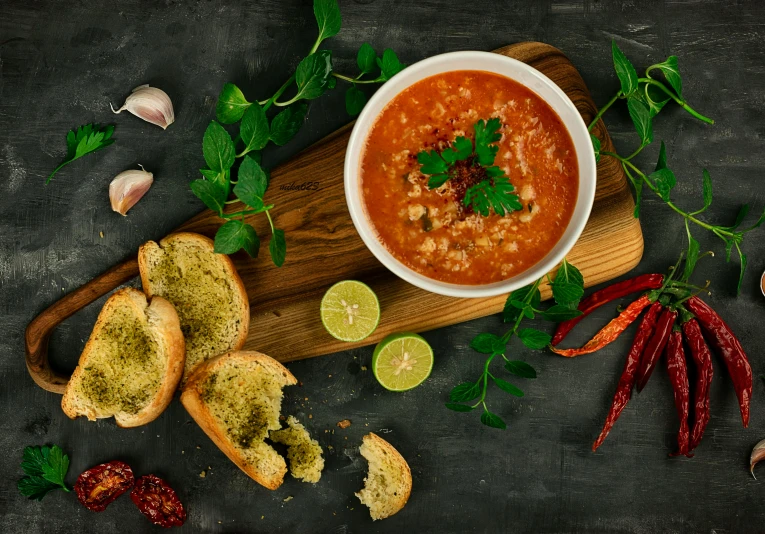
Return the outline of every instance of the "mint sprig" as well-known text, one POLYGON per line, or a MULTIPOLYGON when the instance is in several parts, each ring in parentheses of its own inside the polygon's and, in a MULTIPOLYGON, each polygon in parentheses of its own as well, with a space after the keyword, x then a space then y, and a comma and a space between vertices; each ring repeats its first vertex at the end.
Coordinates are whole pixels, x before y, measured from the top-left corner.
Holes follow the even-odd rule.
POLYGON ((503 321, 513 324, 512 328, 501 336, 485 332, 477 334, 470 343, 471 348, 477 352, 488 355, 484 363, 483 371, 475 382, 464 382, 454 387, 449 394, 449 402, 444 404, 448 409, 458 412, 468 412, 482 407, 481 422, 485 425, 493 428, 506 429, 506 424, 501 417, 490 411, 486 403, 486 398, 489 384, 493 383, 498 389, 517 397, 525 395, 521 389, 491 372, 490 365, 496 356, 501 356, 505 361, 505 371, 518 378, 532 379, 538 377, 535 369, 526 362, 508 359, 506 355, 509 342, 514 335, 529 349, 538 350, 547 347, 551 340, 551 335, 534 328, 519 328, 524 318, 534 319, 536 315, 553 322, 559 322, 579 316, 582 312, 577 309, 579 301, 583 294, 583 277, 578 269, 564 259, 553 280, 549 274, 530 285, 512 292, 507 298, 503 314, 503 321), (541 303, 540 284, 546 279, 550 283, 556 304, 545 310, 540 309, 541 303))
POLYGON ((69 492, 70 490, 65 483, 65 479, 69 466, 69 459, 57 445, 50 447, 46 446, 38 447, 29 446, 24 449, 21 467, 26 476, 18 481, 17 487, 22 495, 31 499, 40 500, 51 491, 59 489, 69 492))
POLYGON ((261 165, 261 152, 270 143, 279 146, 285 145, 295 136, 305 121, 308 110, 307 101, 318 98, 335 87, 338 79, 351 83, 346 96, 346 108, 350 115, 358 114, 366 103, 366 95, 358 88, 359 84, 382 83, 404 68, 393 51, 387 48, 379 58, 370 44, 364 43, 358 51, 357 62, 360 72, 356 77, 345 76, 334 71, 331 51, 318 49, 323 42, 340 32, 342 19, 337 0, 314 0, 314 13, 318 30, 317 38, 309 52, 298 64, 295 72, 270 98, 260 101, 247 99, 241 89, 232 83, 226 83, 220 93, 216 107, 216 121, 210 122, 203 139, 203 153, 207 168, 201 170, 202 178, 193 181, 190 186, 193 193, 209 208, 226 221, 219 229, 215 237, 215 252, 229 254, 243 249, 254 258, 259 253, 260 239, 254 227, 246 221, 245 216, 263 213, 268 220, 272 236, 268 246, 273 263, 279 267, 285 262, 287 248, 285 231, 275 226, 271 211, 273 207, 265 198, 269 183, 268 172, 261 165), (232 212, 226 212, 226 206, 241 201, 247 208, 232 212), (238 134, 234 137, 221 125, 238 125, 238 134), (294 86, 294 96, 282 100, 282 95, 294 86), (269 119, 268 111, 273 107, 282 109, 269 119))

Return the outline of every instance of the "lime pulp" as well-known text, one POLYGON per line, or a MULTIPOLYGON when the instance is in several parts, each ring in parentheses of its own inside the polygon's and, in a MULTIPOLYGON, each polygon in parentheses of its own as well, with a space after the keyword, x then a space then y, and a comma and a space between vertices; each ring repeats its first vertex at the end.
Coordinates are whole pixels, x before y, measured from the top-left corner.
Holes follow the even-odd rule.
POLYGON ((374 292, 364 283, 352 280, 337 282, 325 294, 321 302, 320 311, 322 323, 330 334, 337 339, 349 342, 361 341, 370 335, 376 328, 379 322, 380 314, 379 302, 374 292))
POLYGON ((399 333, 387 336, 375 348, 372 361, 372 370, 379 383, 385 388, 392 391, 405 391, 415 388, 428 378, 433 367, 434 357, 432 349, 424 338, 414 333, 399 333))

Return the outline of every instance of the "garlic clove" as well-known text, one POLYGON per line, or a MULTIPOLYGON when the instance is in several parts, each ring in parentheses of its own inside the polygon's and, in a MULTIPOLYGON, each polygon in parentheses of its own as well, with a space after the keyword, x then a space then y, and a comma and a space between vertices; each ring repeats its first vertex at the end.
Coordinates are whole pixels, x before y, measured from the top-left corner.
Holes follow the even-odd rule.
POLYGON ((755 445, 752 451, 750 458, 750 472, 755 479, 757 478, 754 474, 754 468, 761 460, 765 459, 765 440, 762 440, 755 445))
POLYGON ((143 165, 140 170, 127 170, 117 175, 110 184, 109 189, 110 200, 113 211, 117 212, 124 216, 144 195, 149 189, 153 182, 153 174, 144 170, 143 165))
POLYGON ((113 112, 117 114, 125 110, 146 121, 161 127, 165 129, 174 122, 174 112, 172 103, 168 95, 160 89, 147 84, 136 87, 128 97, 122 107, 116 110, 110 105, 113 112))

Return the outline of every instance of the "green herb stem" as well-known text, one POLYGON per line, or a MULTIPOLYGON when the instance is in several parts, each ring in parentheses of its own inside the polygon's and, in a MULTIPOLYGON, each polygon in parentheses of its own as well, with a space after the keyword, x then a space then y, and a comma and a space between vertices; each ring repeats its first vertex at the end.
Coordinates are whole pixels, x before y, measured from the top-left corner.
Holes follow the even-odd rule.
POLYGON ((332 75, 339 79, 350 83, 357 84, 370 84, 379 83, 385 80, 379 77, 375 79, 365 80, 360 79, 363 74, 362 72, 357 78, 353 78, 334 72, 333 71, 332 75))
POLYGON ((284 106, 292 103, 297 99, 293 99, 285 103, 281 103, 275 102, 293 82, 294 83, 296 77, 294 72, 291 77, 276 91, 276 93, 263 104, 263 110, 264 112, 268 110, 272 104, 278 106, 284 106))
POLYGON ((615 103, 622 94, 620 90, 600 109, 595 117, 588 127, 588 132, 591 132, 593 128, 602 117, 607 110, 615 103))
POLYGON ((651 78, 638 78, 638 82, 651 85, 661 90, 671 98, 679 105, 690 114, 696 118, 708 124, 714 124, 714 120, 701 114, 688 105, 686 101, 679 97, 662 83, 651 78))

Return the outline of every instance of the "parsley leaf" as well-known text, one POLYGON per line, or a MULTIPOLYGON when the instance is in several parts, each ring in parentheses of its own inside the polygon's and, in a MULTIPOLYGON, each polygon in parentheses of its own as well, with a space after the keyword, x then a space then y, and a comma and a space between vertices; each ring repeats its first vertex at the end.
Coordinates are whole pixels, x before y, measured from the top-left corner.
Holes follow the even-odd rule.
POLYGON ((492 166, 499 147, 493 144, 497 142, 503 137, 498 131, 501 126, 500 120, 495 117, 486 122, 480 119, 474 126, 475 134, 475 151, 478 157, 479 163, 484 166, 492 166))
POLYGON ((421 173, 431 175, 445 173, 448 171, 449 166, 445 160, 439 155, 437 151, 434 150, 430 152, 423 151, 418 153, 417 160, 421 167, 421 173))
POLYGON ((111 137, 115 127, 110 125, 102 128, 97 124, 87 124, 69 132, 66 137, 67 147, 67 154, 65 158, 53 171, 46 179, 46 184, 50 182, 53 177, 59 170, 73 161, 89 153, 95 152, 108 146, 115 141, 111 137))
POLYGON ((17 487, 22 495, 33 499, 40 500, 49 492, 56 489, 62 489, 67 492, 71 490, 65 485, 65 479, 69 466, 69 459, 57 445, 50 447, 46 446, 40 447, 26 447, 23 454, 22 469, 27 476, 19 480, 17 487))
POLYGON ((519 210, 523 207, 519 201, 518 196, 513 193, 514 187, 505 176, 493 178, 492 180, 484 180, 468 188, 465 195, 464 203, 472 206, 475 211, 486 217, 492 208, 498 215, 502 216, 513 211, 519 210))

